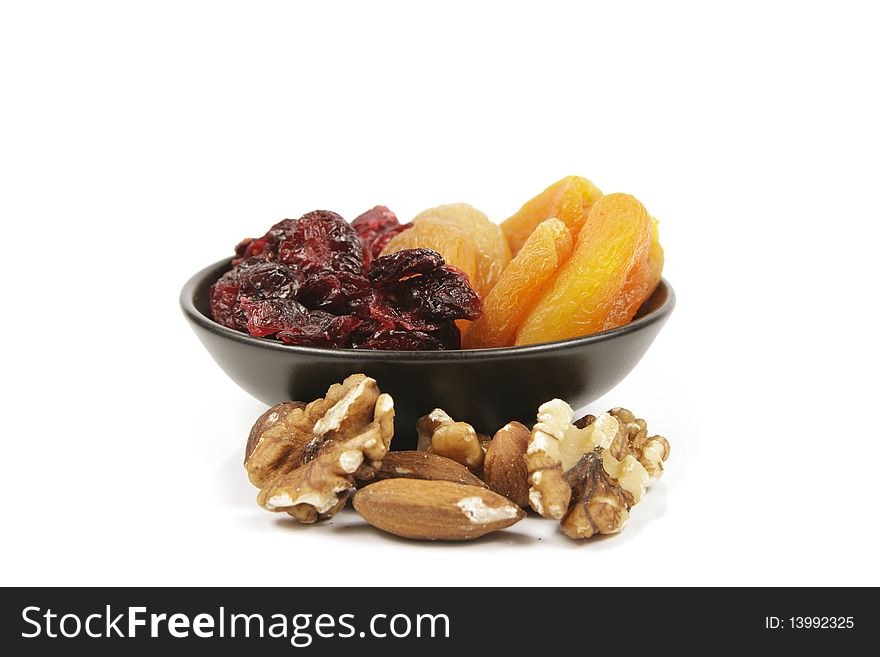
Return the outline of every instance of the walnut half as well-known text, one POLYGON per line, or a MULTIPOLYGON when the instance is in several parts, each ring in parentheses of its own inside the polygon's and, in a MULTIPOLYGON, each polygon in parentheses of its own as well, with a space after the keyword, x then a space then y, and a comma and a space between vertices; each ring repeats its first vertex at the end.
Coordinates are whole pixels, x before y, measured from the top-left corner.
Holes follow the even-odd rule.
POLYGON ((542 516, 559 520, 564 533, 571 538, 582 539, 597 534, 615 533, 622 529, 632 507, 640 501, 651 481, 662 474, 663 464, 669 453, 669 443, 660 436, 647 437, 647 424, 625 409, 617 408, 596 417, 590 415, 572 423, 573 411, 563 400, 554 399, 539 407, 537 421, 530 434, 525 460, 530 485, 528 499, 532 508, 542 516))
POLYGON ((391 397, 380 392, 375 380, 362 374, 355 374, 330 387, 326 396, 304 406, 296 403, 274 407, 260 418, 251 433, 246 452, 245 465, 251 482, 261 490, 257 502, 269 511, 285 511, 301 522, 308 523, 334 515, 344 504, 356 480, 372 479, 389 447, 393 434, 394 405, 391 397))
POLYGON ((573 491, 573 498, 571 504, 561 522, 562 531, 569 537, 575 539, 585 539, 597 534, 608 534, 620 532, 628 520, 630 508, 635 504, 632 494, 620 485, 620 481, 609 475, 603 463, 603 448, 597 448, 582 457, 576 466, 565 473, 565 479, 573 491))
POLYGON ((273 479, 263 487, 258 497, 258 503, 269 511, 285 511, 302 523, 312 523, 319 519, 332 516, 344 505, 355 483, 366 462, 373 474, 387 452, 393 435, 393 421, 394 411, 392 398, 386 394, 381 394, 374 405, 374 420, 358 434, 343 441, 336 441, 333 447, 294 471, 273 479))
POLYGON ((605 448, 611 444, 619 429, 618 421, 610 416, 601 416, 582 427, 572 424, 574 412, 566 402, 560 399, 554 399, 541 405, 538 410, 537 422, 532 429, 525 458, 530 484, 529 503, 536 512, 547 518, 561 519, 567 511, 571 497, 571 488, 564 480, 563 473, 578 463, 581 457, 597 447, 605 448))
POLYGON ((479 473, 482 469, 485 452, 483 437, 468 423, 455 421, 442 409, 437 408, 417 421, 417 430, 419 437, 419 450, 432 452, 453 460, 465 466, 472 472, 479 473))
POLYGON ((610 447, 611 454, 619 460, 630 454, 644 467, 649 476, 649 483, 655 481, 664 473, 664 462, 668 459, 670 452, 669 442, 662 435, 648 436, 647 422, 640 418, 636 418, 632 412, 624 408, 617 407, 609 411, 625 428, 610 447))

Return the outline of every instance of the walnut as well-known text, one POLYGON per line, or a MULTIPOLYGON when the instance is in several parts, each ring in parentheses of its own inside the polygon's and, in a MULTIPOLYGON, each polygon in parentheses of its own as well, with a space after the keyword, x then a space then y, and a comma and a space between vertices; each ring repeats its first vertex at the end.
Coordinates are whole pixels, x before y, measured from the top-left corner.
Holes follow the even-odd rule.
POLYGON ((307 445, 314 436, 306 425, 308 420, 304 416, 304 407, 291 409, 278 422, 268 422, 273 426, 258 434, 261 423, 259 419, 252 429, 247 445, 244 464, 251 482, 255 486, 260 487, 277 474, 291 471, 303 464, 303 455, 307 445))
POLYGON ((602 453, 603 464, 607 473, 618 481, 621 487, 627 490, 633 498, 633 503, 638 503, 646 491, 650 478, 644 467, 631 455, 627 455, 621 460, 616 459, 611 453, 609 449, 605 449, 602 453))
POLYGON ((484 449, 480 436, 470 424, 463 422, 455 422, 443 409, 435 409, 430 413, 417 421, 417 431, 419 435, 419 450, 432 452, 453 460, 465 466, 473 472, 479 472, 482 468, 484 457, 484 449))
POLYGON ((661 436, 648 436, 647 425, 645 420, 638 418, 629 410, 618 407, 611 410, 609 414, 617 418, 626 430, 619 435, 612 444, 609 449, 612 455, 619 460, 623 459, 628 455, 632 455, 642 465, 649 475, 649 483, 656 481, 664 472, 664 462, 669 458, 670 446, 667 440, 661 436))
POLYGON ((433 435, 434 431, 442 425, 451 423, 455 421, 445 412, 440 408, 436 408, 428 414, 420 418, 417 422, 416 426, 418 437, 417 451, 428 451, 431 447, 433 435))
POLYGON ((625 434, 625 430, 614 417, 606 413, 597 417, 590 423, 581 428, 573 424, 567 429, 565 437, 560 446, 562 467, 565 472, 576 465, 584 455, 597 447, 608 448, 620 435, 625 434))
POLYGON ((390 444, 393 433, 393 401, 390 396, 380 393, 375 380, 362 374, 356 374, 329 388, 326 396, 304 406, 297 403, 275 407, 261 417, 252 430, 246 452, 245 465, 251 482, 262 490, 257 499, 261 505, 272 511, 286 511, 302 522, 311 522, 334 514, 344 503, 355 480, 372 479, 390 444), (273 409, 279 416, 273 419, 273 409))
MULTIPOLYGON (((597 533, 618 533, 625 524, 631 508, 640 501, 650 482, 662 474, 664 460, 669 456, 669 445, 665 438, 647 435, 647 423, 626 409, 616 408, 581 424, 597 433, 592 439, 597 445, 591 452, 584 454, 576 464, 565 472, 565 479, 573 489, 573 499, 561 523, 564 534, 572 538, 587 538, 597 533)), ((577 450, 569 444, 570 453, 574 454, 577 450)))
POLYGON ((585 416, 574 422, 575 427, 582 429, 592 424, 596 420, 596 416, 589 414, 585 416))
POLYGON ((599 417, 579 428, 572 423, 574 412, 568 404, 560 399, 554 399, 542 405, 538 410, 537 422, 532 429, 526 456, 526 463, 531 487, 529 491, 529 501, 533 509, 542 516, 560 520, 567 510, 571 495, 570 487, 563 480, 563 473, 576 465, 583 455, 598 447, 607 448, 621 429, 617 420, 608 414, 599 417))
POLYGON ((555 399, 540 405, 538 413, 537 422, 532 429, 525 457, 530 486, 529 493, 529 501, 533 510, 546 518, 561 519, 567 510, 571 497, 571 486, 564 480, 561 463, 560 445, 570 424, 574 412, 563 400, 555 399))
POLYGON ((360 373, 348 377, 342 384, 332 384, 326 396, 301 407, 299 402, 292 402, 293 406, 285 409, 283 404, 270 409, 269 416, 273 410, 281 408, 278 419, 273 422, 263 422, 264 413, 251 431, 246 452, 245 464, 251 483, 260 488, 272 477, 292 471, 313 458, 335 440, 344 439, 351 427, 362 428, 371 418, 372 410, 379 395, 379 390, 376 381, 360 373), (346 417, 346 428, 336 429, 341 417, 346 417), (265 424, 271 425, 254 439, 255 433, 265 424))
POLYGON ((249 434, 246 446, 246 458, 252 453, 256 445, 263 433, 267 431, 284 419, 294 410, 305 408, 306 404, 298 401, 291 401, 277 404, 266 411, 256 420, 249 434))
POLYGON ((565 480, 574 492, 571 504, 561 521, 561 527, 566 536, 575 539, 585 539, 597 534, 608 534, 620 532, 624 527, 629 516, 629 511, 635 502, 631 493, 622 486, 618 480, 609 474, 605 467, 602 448, 597 448, 583 456, 575 466, 565 473, 565 480))
POLYGON ((518 422, 510 422, 499 430, 489 444, 485 456, 483 478, 492 490, 506 497, 521 507, 529 506, 529 489, 528 472, 524 458, 531 433, 526 426, 518 422))
POLYGON ((388 394, 381 394, 375 404, 373 421, 358 434, 341 442, 333 441, 333 447, 294 471, 273 479, 263 488, 258 496, 258 503, 269 511, 285 511, 302 523, 312 523, 319 519, 332 516, 344 505, 366 460, 372 469, 378 468, 389 447, 393 433, 393 400, 388 394))
POLYGON ((585 454, 597 448, 604 450, 601 454, 607 473, 618 480, 623 487, 634 497, 635 502, 639 501, 645 492, 650 478, 646 470, 633 455, 626 450, 630 433, 629 426, 609 412, 597 416, 581 430, 569 431, 562 446, 563 457, 562 464, 564 472, 576 466, 585 454))
POLYGON ((484 452, 481 444, 473 427, 465 422, 455 422, 439 427, 432 436, 432 452, 444 456, 460 463, 472 471, 479 471, 482 466, 484 458, 484 452))

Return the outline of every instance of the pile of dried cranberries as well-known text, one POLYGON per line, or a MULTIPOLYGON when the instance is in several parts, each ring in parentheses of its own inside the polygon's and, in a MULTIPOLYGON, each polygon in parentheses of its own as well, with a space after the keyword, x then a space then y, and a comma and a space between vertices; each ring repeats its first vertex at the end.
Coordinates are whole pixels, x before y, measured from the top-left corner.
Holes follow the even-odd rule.
POLYGON ((391 210, 379 205, 348 224, 340 215, 329 211, 313 211, 296 220, 286 219, 276 224, 261 238, 244 240, 236 247, 233 267, 211 287, 210 304, 214 319, 224 326, 262 337, 272 336, 288 344, 323 347, 398 350, 427 350, 460 349, 460 336, 455 320, 475 320, 481 316, 482 304, 464 272, 445 264, 441 254, 429 249, 410 249, 379 257, 379 253, 392 237, 411 226, 401 224, 391 210))

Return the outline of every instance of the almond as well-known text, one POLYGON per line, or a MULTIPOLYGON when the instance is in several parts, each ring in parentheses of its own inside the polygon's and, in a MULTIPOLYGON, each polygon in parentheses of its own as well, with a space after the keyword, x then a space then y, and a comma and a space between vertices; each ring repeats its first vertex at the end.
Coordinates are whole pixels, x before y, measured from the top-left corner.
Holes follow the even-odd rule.
POLYGON ((429 480, 443 480, 464 484, 485 487, 483 481, 473 474, 466 467, 455 461, 438 454, 419 451, 393 451, 386 454, 376 476, 377 480, 396 478, 405 478, 429 480))
POLYGON ((470 540, 513 525, 525 516, 525 512, 509 500, 485 488, 446 481, 398 478, 376 482, 358 491, 353 500, 355 510, 370 524, 379 529, 401 537, 426 540, 470 540))
POLYGON ((506 497, 523 508, 529 504, 528 494, 529 490, 528 473, 524 457, 529 442, 530 430, 524 425, 518 422, 510 422, 497 432, 488 447, 484 462, 483 478, 490 489, 506 497))

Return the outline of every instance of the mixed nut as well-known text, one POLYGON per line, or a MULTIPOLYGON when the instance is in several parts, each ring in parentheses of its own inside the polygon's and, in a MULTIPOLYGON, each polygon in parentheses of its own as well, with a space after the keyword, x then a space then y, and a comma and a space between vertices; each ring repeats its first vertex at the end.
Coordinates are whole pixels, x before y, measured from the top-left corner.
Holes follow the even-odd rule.
POLYGON ((211 287, 210 306, 214 320, 231 329, 292 344, 315 347, 414 351, 504 347, 554 341, 614 328, 630 322, 659 283, 664 261, 656 222, 638 200, 628 194, 604 194, 587 179, 570 175, 547 188, 498 225, 469 204, 457 203, 430 208, 403 225, 389 208, 377 205, 349 223, 333 211, 319 210, 274 224, 262 237, 245 239, 237 245, 231 267, 211 287))
POLYGON ((335 516, 353 493, 353 507, 370 525, 401 537, 428 540, 470 540, 510 526, 526 516, 525 506, 544 517, 559 521, 563 534, 575 540, 622 531, 632 508, 641 500, 649 485, 662 475, 670 449, 665 437, 649 436, 646 422, 622 407, 575 421, 571 406, 557 398, 539 407, 533 428, 511 421, 491 437, 478 433, 470 424, 455 420, 441 409, 435 409, 417 421, 418 450, 389 451, 394 432, 394 404, 390 395, 381 392, 375 379, 355 373, 329 389, 325 396, 309 403, 291 402, 275 405, 258 418, 248 437, 244 463, 250 480, 260 491, 256 500, 266 510, 287 513, 304 524, 335 516))

